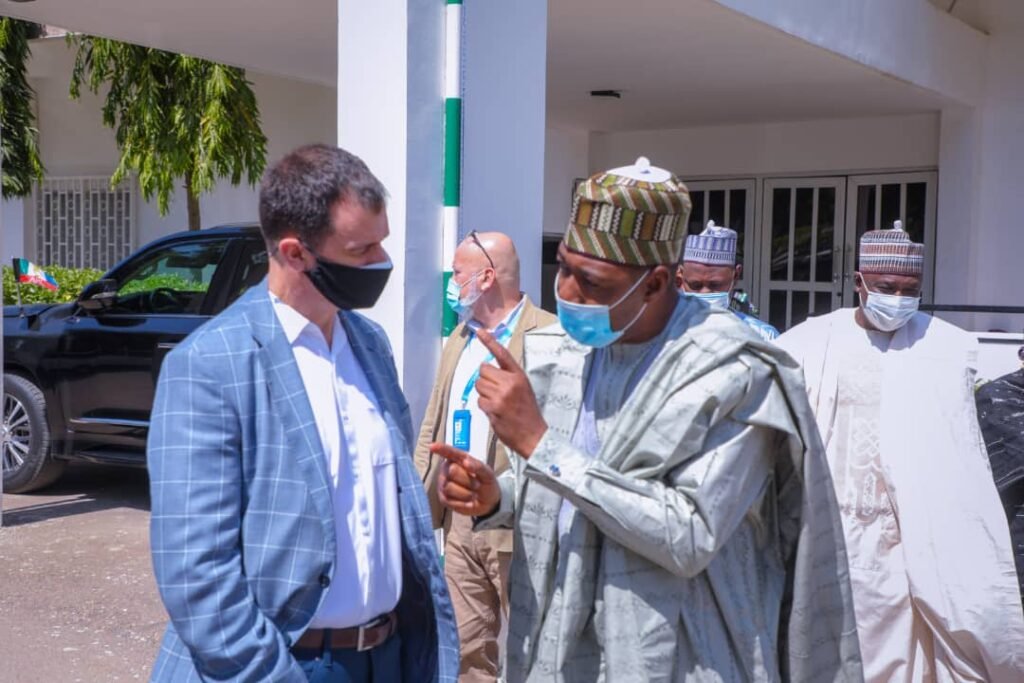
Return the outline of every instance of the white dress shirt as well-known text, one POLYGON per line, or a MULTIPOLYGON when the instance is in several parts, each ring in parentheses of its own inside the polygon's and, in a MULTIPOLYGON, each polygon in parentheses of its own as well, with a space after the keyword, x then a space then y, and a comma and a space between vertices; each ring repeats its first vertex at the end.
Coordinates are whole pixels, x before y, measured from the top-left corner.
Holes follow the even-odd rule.
MULTIPOLYGON (((463 408, 462 397, 469 381, 473 379, 474 374, 486 360, 493 360, 489 351, 479 340, 475 332, 483 327, 475 320, 470 320, 466 324, 474 333, 463 350, 455 369, 448 401, 449 408, 447 424, 445 426, 445 443, 453 444, 453 423, 455 411, 463 408)), ((478 394, 474 386, 471 390, 465 407, 471 413, 470 432, 470 448, 468 452, 477 459, 486 463, 488 455, 488 436, 490 432, 489 418, 478 407, 478 394)), ((500 338, 506 331, 513 332, 523 307, 524 297, 519 303, 491 332, 496 338, 500 338)))
POLYGON ((401 531, 395 460, 387 426, 367 379, 355 356, 339 319, 335 318, 330 347, 320 328, 272 294, 274 310, 290 343, 305 387, 325 456, 333 495, 337 548, 337 557, 332 581, 326 598, 310 624, 310 628, 343 628, 361 625, 396 608, 402 587, 401 531))

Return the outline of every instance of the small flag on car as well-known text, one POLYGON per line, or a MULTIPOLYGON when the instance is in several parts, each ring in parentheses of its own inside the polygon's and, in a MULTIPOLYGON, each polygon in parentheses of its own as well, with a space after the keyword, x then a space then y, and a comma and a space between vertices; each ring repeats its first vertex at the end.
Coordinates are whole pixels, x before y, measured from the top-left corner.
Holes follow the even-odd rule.
POLYGON ((15 278, 17 283, 31 284, 55 291, 59 289, 57 282, 51 275, 38 266, 26 259, 20 258, 14 258, 13 263, 15 278))

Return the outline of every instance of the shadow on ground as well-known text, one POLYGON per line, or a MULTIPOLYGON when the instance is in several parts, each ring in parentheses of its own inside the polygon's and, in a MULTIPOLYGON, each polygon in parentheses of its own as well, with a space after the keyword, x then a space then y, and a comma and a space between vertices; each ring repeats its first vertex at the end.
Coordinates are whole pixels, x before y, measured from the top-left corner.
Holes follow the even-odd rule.
POLYGON ((2 526, 7 528, 117 508, 129 508, 148 511, 150 506, 147 475, 145 470, 140 468, 124 468, 84 464, 70 464, 61 479, 50 487, 27 494, 4 493, 2 526))
POLYGON ((149 504, 146 471, 74 464, 54 486, 31 494, 3 494, 3 526, 0 530, 0 653, 0 682, 33 683, 42 681, 115 683, 147 679, 167 620, 153 576, 149 543, 149 504))

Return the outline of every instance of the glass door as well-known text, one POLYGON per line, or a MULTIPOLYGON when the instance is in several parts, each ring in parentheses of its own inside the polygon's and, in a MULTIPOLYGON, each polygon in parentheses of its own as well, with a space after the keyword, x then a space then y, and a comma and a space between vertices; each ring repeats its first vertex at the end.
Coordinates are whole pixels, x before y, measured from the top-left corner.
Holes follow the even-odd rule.
POLYGON ((842 303, 849 307, 857 304, 852 283, 853 274, 857 269, 856 256, 860 237, 867 231, 875 229, 891 229, 895 220, 901 220, 912 241, 925 244, 925 266, 921 297, 925 303, 931 303, 934 291, 935 208, 937 176, 936 172, 919 172, 850 176, 847 187, 846 238, 846 251, 849 255, 844 273, 845 288, 842 303))
POLYGON ((782 331, 802 322, 810 315, 821 315, 843 305, 844 247, 846 243, 843 229, 846 197, 846 177, 826 177, 822 178, 774 178, 764 180, 763 209, 761 220, 760 317, 782 331))

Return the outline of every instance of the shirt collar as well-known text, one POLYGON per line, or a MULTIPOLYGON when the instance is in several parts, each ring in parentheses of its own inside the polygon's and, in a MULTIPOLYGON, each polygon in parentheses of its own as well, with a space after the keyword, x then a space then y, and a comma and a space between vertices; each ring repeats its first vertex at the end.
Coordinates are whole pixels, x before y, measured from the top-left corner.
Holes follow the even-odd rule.
MULTIPOLYGON (((517 319, 524 305, 526 297, 522 293, 519 302, 495 327, 491 332, 496 337, 502 335, 517 319)), ((476 334, 480 329, 485 329, 481 323, 475 319, 471 319, 466 322, 467 327, 476 334)))
MULTIPOLYGON (((276 314, 289 343, 294 346, 299 338, 306 332, 315 334, 319 339, 323 340, 323 335, 318 326, 271 292, 270 297, 276 314)), ((333 340, 335 345, 346 340, 344 329, 336 316, 334 323, 333 340)))

